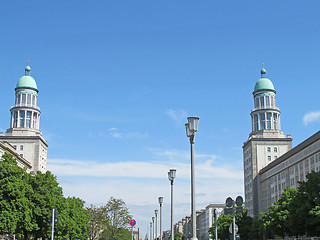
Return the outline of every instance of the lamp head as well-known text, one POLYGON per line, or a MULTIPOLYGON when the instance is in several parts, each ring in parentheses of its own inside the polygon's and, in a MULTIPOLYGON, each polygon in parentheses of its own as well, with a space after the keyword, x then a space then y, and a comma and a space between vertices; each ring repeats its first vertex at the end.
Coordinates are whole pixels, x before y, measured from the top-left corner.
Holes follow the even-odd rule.
POLYGON ((197 132, 198 129, 199 117, 191 116, 193 117, 188 117, 188 123, 190 132, 193 133, 197 132))
POLYGON ((189 130, 189 125, 187 122, 185 125, 186 129, 186 133, 187 137, 190 137, 191 135, 190 128, 189 130))
POLYGON ((176 169, 170 169, 168 172, 168 179, 171 181, 173 181, 176 176, 176 169))
POLYGON ((163 203, 163 197, 159 197, 158 199, 160 205, 161 204, 163 203))

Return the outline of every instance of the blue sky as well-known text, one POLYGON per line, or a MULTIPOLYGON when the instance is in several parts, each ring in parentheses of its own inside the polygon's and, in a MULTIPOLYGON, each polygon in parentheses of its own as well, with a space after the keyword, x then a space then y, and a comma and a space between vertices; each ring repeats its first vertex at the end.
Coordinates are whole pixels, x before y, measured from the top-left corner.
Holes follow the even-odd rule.
POLYGON ((80 197, 88 204, 102 205, 112 196, 124 199, 144 237, 154 212, 158 208, 157 197, 164 196, 164 229, 169 228, 169 201, 170 186, 167 177, 167 169, 177 168, 177 178, 175 182, 175 222, 190 214, 190 145, 185 133, 184 124, 188 116, 195 115, 200 117, 199 130, 196 136, 196 201, 198 210, 212 203, 222 203, 229 196, 243 195, 242 146, 251 131, 250 112, 253 106, 252 92, 255 82, 259 79, 262 62, 267 70, 267 77, 271 79, 277 91, 276 102, 281 111, 282 130, 293 137, 294 146, 318 131, 320 123, 319 90, 319 75, 320 1, 314 1, 166 1, 59 1, 30 1, 7 1, 1 4, 2 12, 0 16, 1 36, 0 40, 1 58, 0 130, 5 131, 9 126, 9 109, 14 103, 14 88, 19 78, 23 75, 27 59, 30 60, 31 74, 37 82, 39 90, 38 104, 42 111, 40 127, 44 137, 48 142, 48 169, 56 175, 65 195, 80 197))

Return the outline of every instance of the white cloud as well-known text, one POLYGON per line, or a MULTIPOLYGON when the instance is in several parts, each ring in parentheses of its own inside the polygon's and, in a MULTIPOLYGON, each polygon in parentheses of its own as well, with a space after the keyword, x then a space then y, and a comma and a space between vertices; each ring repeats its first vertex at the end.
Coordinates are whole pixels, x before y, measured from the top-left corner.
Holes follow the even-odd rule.
MULTIPOLYGON (((183 162, 177 163, 179 162, 172 163, 171 161, 165 162, 116 162, 102 163, 91 161, 83 161, 59 159, 48 159, 48 169, 56 175, 61 176, 75 176, 98 177, 115 177, 138 178, 160 179, 166 176, 168 169, 173 168, 177 168, 177 174, 180 178, 189 179, 190 163, 183 162)), ((196 168, 196 173, 199 179, 214 179, 221 178, 238 179, 242 178, 242 170, 238 170, 231 166, 215 166, 212 159, 208 159, 204 161, 196 163, 195 170, 196 168)))
POLYGON ((176 110, 170 109, 166 111, 166 114, 170 116, 176 123, 176 124, 180 124, 179 125, 186 121, 187 116, 187 112, 184 110, 176 110))
MULTIPOLYGON (((152 216, 154 216, 154 210, 159 208, 158 199, 159 196, 164 197, 163 210, 163 229, 169 229, 170 217, 170 184, 166 174, 171 164, 159 163, 138 163, 135 167, 135 164, 130 162, 107 164, 103 164, 70 160, 49 160, 49 168, 54 174, 58 174, 58 181, 63 189, 65 196, 74 196, 83 199, 87 205, 93 204, 97 206, 105 204, 110 197, 120 198, 124 200, 142 232, 146 232, 152 216), (87 170, 87 175, 81 175, 87 170), (91 175, 100 177, 90 177, 91 175)), ((212 161, 207 161, 196 165, 196 203, 197 209, 202 209, 211 203, 224 203, 225 199, 230 196, 234 198, 238 195, 243 195, 243 174, 241 170, 228 166, 214 166, 212 161)), ((174 165, 177 169, 177 174, 174 184, 174 222, 177 222, 187 215, 190 215, 190 164, 180 164, 174 165)))
POLYGON ((303 120, 305 126, 306 126, 310 123, 314 122, 318 122, 320 119, 320 111, 316 111, 314 112, 309 112, 304 115, 303 120))
POLYGON ((111 137, 120 139, 127 138, 143 138, 148 137, 148 134, 146 133, 141 133, 137 131, 135 132, 121 132, 119 129, 115 128, 110 128, 108 129, 109 133, 108 133, 111 137))
MULTIPOLYGON (((134 162, 129 161, 113 162, 83 161, 63 159, 48 159, 48 169, 54 174, 58 176, 58 181, 63 189, 65 196, 74 196, 83 199, 87 205, 93 204, 97 206, 105 204, 110 197, 114 197, 123 199, 129 208, 129 210, 137 222, 137 226, 142 232, 146 233, 152 216, 154 216, 154 210, 159 208, 158 197, 160 196, 164 197, 163 210, 163 229, 169 229, 170 217, 170 184, 167 178, 167 172, 169 168, 177 168, 177 174, 174 183, 174 222, 181 220, 184 216, 190 215, 190 153, 187 151, 183 151, 171 149, 169 150, 149 149, 158 161, 134 162)), ((223 161, 215 161, 216 155, 200 154, 195 155, 196 164, 195 168, 196 194, 196 203, 197 209, 201 209, 212 203, 223 203, 228 196, 235 198, 238 195, 243 195, 243 171, 233 166, 219 164, 223 161)))

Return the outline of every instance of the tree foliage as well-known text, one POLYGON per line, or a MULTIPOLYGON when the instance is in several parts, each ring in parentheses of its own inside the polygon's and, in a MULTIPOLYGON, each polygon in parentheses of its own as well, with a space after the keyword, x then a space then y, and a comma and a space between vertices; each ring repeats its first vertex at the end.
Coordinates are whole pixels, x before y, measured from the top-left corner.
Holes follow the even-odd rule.
POLYGON ((129 224, 132 217, 129 213, 129 211, 125 203, 122 199, 118 199, 111 197, 106 204, 106 205, 99 208, 92 206, 89 209, 91 217, 89 231, 91 235, 91 239, 97 239, 99 234, 97 232, 102 230, 101 236, 98 239, 103 240, 116 240, 129 239, 131 238, 131 234, 129 230, 130 226, 129 224))
MULTIPOLYGON (((242 213, 236 213, 235 216, 235 221, 239 228, 239 230, 238 234, 240 234, 242 240, 243 239, 250 239, 249 236, 250 230, 252 223, 252 219, 251 217, 247 215, 247 212, 245 208, 242 213)), ((229 214, 221 214, 217 221, 218 238, 221 239, 229 239, 230 234, 229 232, 229 228, 230 226, 233 222, 233 215, 229 214)), ((213 223, 213 226, 209 229, 209 233, 210 233, 212 239, 215 239, 215 227, 213 223)))
POLYGON ((99 239, 100 236, 103 230, 107 223, 106 219, 103 213, 103 208, 101 207, 96 207, 92 205, 89 207, 87 207, 87 213, 89 214, 90 218, 89 225, 88 223, 88 228, 89 240, 94 240, 99 239))
POLYGON ((50 239, 52 222, 51 215, 52 207, 58 210, 59 223, 55 224, 55 235, 61 239, 88 239, 88 226, 89 216, 84 208, 84 203, 81 199, 75 198, 64 198, 62 190, 57 181, 55 176, 49 172, 44 173, 38 172, 27 173, 26 170, 19 167, 12 155, 6 153, 1 157, 0 164, 0 235, 6 234, 11 235, 15 234, 19 238, 26 239, 35 238, 50 239))

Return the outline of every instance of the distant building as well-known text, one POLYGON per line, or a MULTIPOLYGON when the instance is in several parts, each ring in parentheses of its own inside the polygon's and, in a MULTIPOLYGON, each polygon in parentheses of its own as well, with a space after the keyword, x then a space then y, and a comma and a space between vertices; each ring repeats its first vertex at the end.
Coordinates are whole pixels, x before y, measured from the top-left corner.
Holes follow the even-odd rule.
POLYGON ((32 171, 37 171, 46 172, 47 166, 47 150, 48 146, 47 142, 43 139, 42 134, 39 130, 40 120, 40 109, 37 105, 38 92, 37 85, 34 79, 30 74, 31 70, 28 65, 25 69, 25 75, 20 78, 15 89, 15 105, 10 110, 11 114, 10 123, 10 127, 5 134, 0 134, 0 141, 5 141, 11 144, 19 155, 32 164, 32 171))
POLYGON ((261 77, 257 82, 253 91, 254 101, 254 107, 251 112, 252 126, 252 130, 247 141, 243 145, 244 186, 245 192, 245 206, 248 211, 248 215, 253 216, 261 212, 267 211, 269 206, 275 201, 279 199, 285 187, 297 188, 297 181, 304 181, 306 174, 312 171, 319 171, 320 157, 319 150, 320 152, 319 132, 314 135, 296 147, 292 149, 292 139, 290 135, 286 135, 281 131, 280 116, 280 110, 276 106, 275 96, 276 92, 272 82, 266 76, 266 71, 263 67, 261 71, 261 77))
POLYGON ((214 222, 214 209, 216 209, 217 218, 222 214, 225 207, 225 204, 210 204, 203 210, 198 214, 197 219, 197 236, 198 240, 208 240, 210 239, 209 228, 211 228, 213 226, 214 222))
POLYGON ((13 146, 8 143, 9 142, 4 142, 0 141, 0 160, 2 156, 2 155, 6 152, 12 155, 16 159, 17 163, 18 166, 22 168, 26 168, 28 173, 30 171, 32 167, 30 162, 29 162, 18 154, 13 146))
MULTIPOLYGON (((198 240, 209 240, 210 238, 209 231, 208 233, 210 226, 211 228, 214 223, 214 219, 213 210, 216 209, 217 217, 219 217, 223 212, 225 205, 223 204, 211 204, 206 207, 206 208, 196 212, 197 216, 197 236, 198 240)), ((186 216, 186 217, 182 219, 177 223, 174 226, 174 231, 175 233, 179 232, 183 235, 183 239, 191 239, 192 231, 192 223, 191 218, 190 216, 186 216)))

